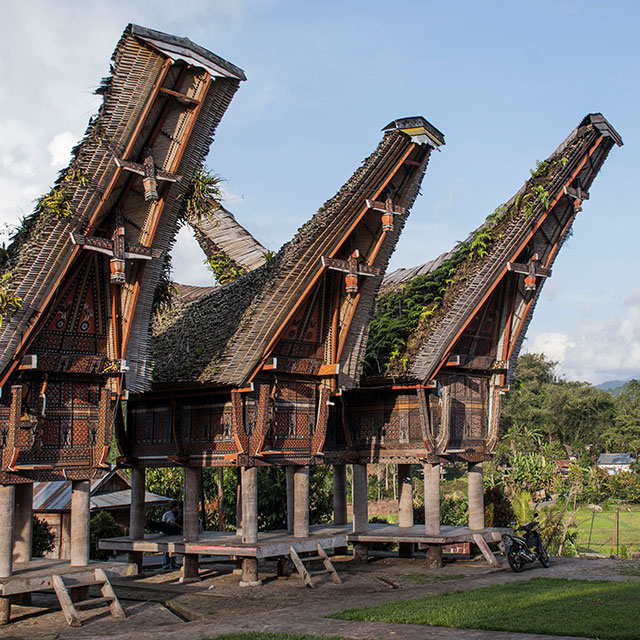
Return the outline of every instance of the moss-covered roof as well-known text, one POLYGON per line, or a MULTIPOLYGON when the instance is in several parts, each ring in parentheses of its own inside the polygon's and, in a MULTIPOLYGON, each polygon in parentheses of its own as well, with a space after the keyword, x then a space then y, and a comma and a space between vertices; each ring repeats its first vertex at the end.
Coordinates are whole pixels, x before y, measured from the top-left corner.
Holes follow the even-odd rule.
MULTIPOLYGON (((451 251, 426 264, 409 269, 401 269, 387 275, 377 302, 375 315, 370 328, 364 374, 370 378, 388 377, 429 380, 478 305, 506 271, 508 262, 514 260, 522 245, 540 225, 543 218, 557 227, 564 223, 560 214, 552 221, 547 220, 546 213, 555 203, 564 208, 573 206, 563 191, 565 185, 579 180, 584 190, 588 189, 613 145, 622 143, 620 137, 601 114, 589 114, 547 160, 539 162, 524 185, 512 198, 489 215, 484 223, 451 251), (603 135, 604 137, 596 150, 586 159, 592 148, 603 135)), ((542 287, 536 290, 536 298, 542 287)))

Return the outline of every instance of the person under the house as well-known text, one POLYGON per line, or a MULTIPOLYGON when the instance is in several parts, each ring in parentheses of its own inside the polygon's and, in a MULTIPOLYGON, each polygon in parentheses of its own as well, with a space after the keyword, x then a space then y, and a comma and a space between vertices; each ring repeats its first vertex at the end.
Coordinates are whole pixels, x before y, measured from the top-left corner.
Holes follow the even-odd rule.
MULTIPOLYGON (((151 520, 147 521, 146 526, 149 530, 158 531, 166 535, 177 535, 182 533, 182 520, 183 516, 182 511, 182 504, 173 500, 168 510, 163 515, 161 521, 155 521, 151 520)), ((177 569, 178 567, 175 557, 171 555, 167 550, 163 553, 162 569, 177 569)))

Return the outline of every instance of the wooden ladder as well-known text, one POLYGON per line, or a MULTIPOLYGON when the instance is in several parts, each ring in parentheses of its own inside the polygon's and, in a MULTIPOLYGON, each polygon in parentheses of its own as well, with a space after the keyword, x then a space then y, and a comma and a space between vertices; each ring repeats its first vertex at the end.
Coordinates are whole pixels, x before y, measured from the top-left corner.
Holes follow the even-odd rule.
POLYGON ((343 584, 328 556, 320 544, 316 544, 317 554, 301 558, 296 551, 293 546, 289 546, 290 556, 293 563, 301 577, 305 585, 314 589, 312 575, 323 573, 329 573, 332 581, 336 584, 343 584), (310 571, 305 567, 304 563, 316 560, 321 559, 325 569, 316 571, 310 571))
POLYGON ((53 587, 59 601, 68 624, 75 627, 81 626, 81 622, 77 614, 77 609, 91 604, 104 603, 108 603, 110 611, 112 617, 122 619, 126 617, 123 609, 107 576, 103 569, 97 568, 94 572, 94 580, 85 581, 81 583, 73 583, 65 584, 61 575, 52 575, 52 581, 53 587), (73 602, 69 593, 69 589, 80 587, 87 587, 100 584, 100 589, 102 594, 102 598, 90 598, 86 600, 77 602, 73 602))

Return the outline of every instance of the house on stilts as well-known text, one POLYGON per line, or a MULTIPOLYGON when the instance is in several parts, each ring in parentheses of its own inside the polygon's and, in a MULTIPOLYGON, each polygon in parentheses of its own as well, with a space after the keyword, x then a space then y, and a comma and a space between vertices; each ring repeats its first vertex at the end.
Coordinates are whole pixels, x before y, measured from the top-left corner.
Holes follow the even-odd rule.
MULTIPOLYGON (((208 153, 215 130, 245 75, 242 70, 189 40, 129 24, 113 53, 110 73, 96 91, 103 96, 102 105, 51 191, 39 200, 35 212, 22 223, 2 257, 2 325, 0 329, 0 484, 0 623, 9 621, 10 595, 30 590, 32 487, 36 481, 72 481, 70 564, 59 563, 50 572, 58 575, 60 590, 95 571, 89 567, 89 487, 98 470, 105 468, 116 425, 123 429, 122 400, 150 386, 150 322, 155 295, 162 280, 166 252, 171 248, 183 210, 184 195, 208 153)), ((38 588, 54 584, 42 560, 35 568, 48 577, 38 588)))
MULTIPOLYGON (((419 185, 430 153, 444 142, 442 135, 424 119, 402 119, 388 125, 383 141, 335 198, 329 201, 273 259, 218 290, 187 288, 183 300, 154 316, 154 380, 152 390, 130 398, 127 431, 119 443, 123 459, 143 485, 144 468, 174 464, 185 466, 185 502, 196 521, 199 466, 237 466, 241 469, 240 533, 198 532, 195 524, 181 540, 156 539, 153 549, 186 553, 185 578, 197 577, 197 553, 233 554, 243 559, 243 585, 258 584, 258 558, 351 544, 361 559, 372 542, 398 542, 402 553, 409 553, 416 543, 426 551, 429 564, 438 566, 443 543, 473 541, 493 560, 485 542, 499 540, 501 531, 485 528, 481 463, 491 456, 497 440, 501 395, 506 390, 537 299, 595 177, 613 146, 623 141, 601 114, 589 114, 547 160, 540 162, 525 185, 455 249, 428 264, 382 276, 419 185), (256 468, 262 465, 286 466, 289 535, 258 537, 256 468), (368 525, 366 463, 386 462, 399 464, 400 526, 368 525), (440 463, 449 460, 466 462, 469 467, 469 526, 454 530, 440 525, 440 463), (309 464, 334 465, 334 526, 309 530, 309 464), (425 526, 413 526, 411 467, 423 464, 425 479, 425 526), (352 464, 353 526, 346 525, 346 464, 352 464)), ((148 540, 105 540, 104 547, 140 553, 150 548, 148 540)))

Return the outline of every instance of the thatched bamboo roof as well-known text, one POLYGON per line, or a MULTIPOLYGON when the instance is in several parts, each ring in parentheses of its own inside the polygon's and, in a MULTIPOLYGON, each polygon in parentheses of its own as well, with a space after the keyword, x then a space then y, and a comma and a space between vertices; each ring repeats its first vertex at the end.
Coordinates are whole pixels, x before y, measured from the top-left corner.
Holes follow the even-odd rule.
POLYGON ((232 213, 222 206, 219 207, 200 219, 189 219, 189 224, 193 228, 197 241, 207 257, 211 258, 221 253, 225 255, 236 265, 246 271, 250 271, 264 264, 266 260, 265 255, 268 251, 251 233, 238 223, 232 213))
MULTIPOLYGON (((270 261, 232 283, 189 305, 178 305, 157 315, 153 325, 155 352, 154 382, 160 385, 203 383, 229 385, 241 385, 249 378, 266 354, 267 348, 294 309, 325 268, 320 260, 341 244, 362 211, 367 209, 366 200, 371 197, 392 169, 401 163, 416 145, 429 150, 437 145, 431 140, 414 142, 411 136, 396 130, 389 130, 377 149, 368 157, 335 197, 328 201, 270 261)), ((340 364, 343 384, 353 386, 357 378, 366 339, 366 334, 381 276, 366 278, 360 289, 358 305, 351 324, 340 364)), ((393 232, 389 233, 372 266, 385 270, 411 206, 418 192, 428 157, 428 152, 404 193, 402 204, 408 212, 397 217, 393 232)))
MULTIPOLYGON (((190 178, 208 154, 214 131, 244 76, 242 70, 184 38, 180 38, 134 25, 128 25, 113 54, 110 74, 96 91, 104 96, 98 115, 90 120, 85 136, 74 150, 71 164, 61 172, 54 189, 16 233, 3 266, 10 294, 21 298, 21 306, 4 320, 0 333, 0 370, 6 376, 28 347, 29 337, 79 250, 70 234, 91 234, 101 227, 107 228, 115 205, 123 211, 128 241, 144 244, 153 236, 153 246, 165 251, 172 245, 183 194, 190 178), (164 198, 162 213, 157 229, 148 230, 145 226, 155 203, 145 201, 139 183, 129 180, 114 159, 124 157, 136 161, 153 138, 153 159, 160 170, 168 170, 182 154, 177 171, 184 179, 170 186, 164 198), (181 139, 193 112, 196 119, 190 136, 181 139), (209 78, 213 78, 210 88, 203 93, 209 78), (163 122, 161 130, 155 130, 158 122, 163 122)), ((145 265, 143 276, 135 287, 128 283, 122 287, 122 307, 132 313, 127 359, 129 368, 128 385, 132 390, 142 390, 149 382, 149 326, 154 292, 162 271, 162 260, 154 260, 145 265)))
MULTIPOLYGON (((428 382, 450 354, 455 343, 477 310, 508 272, 508 264, 537 253, 541 265, 550 269, 571 228, 575 216, 574 199, 564 190, 579 187, 585 195, 612 147, 623 144, 621 138, 601 114, 588 114, 547 160, 538 164, 531 177, 515 195, 492 214, 463 243, 432 261, 409 269, 398 269, 385 277, 370 332, 366 374, 374 379, 383 376, 428 382)), ((540 277, 534 294, 520 289, 512 326, 517 327, 508 370, 513 373, 516 359, 545 279, 540 277)))

